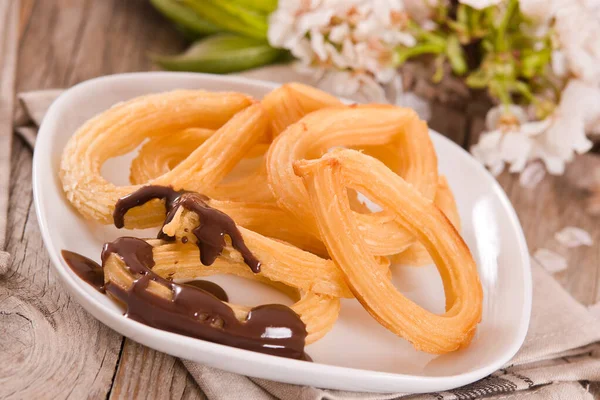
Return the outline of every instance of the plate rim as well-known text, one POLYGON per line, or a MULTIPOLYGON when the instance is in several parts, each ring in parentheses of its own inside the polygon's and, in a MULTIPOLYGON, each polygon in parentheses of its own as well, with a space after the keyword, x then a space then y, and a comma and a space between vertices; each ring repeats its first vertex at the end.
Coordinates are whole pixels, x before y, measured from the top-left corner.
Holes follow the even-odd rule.
MULTIPOLYGON (((102 76, 81 82, 64 91, 50 106, 41 124, 33 157, 32 178, 33 199, 42 238, 53 265, 62 283, 83 308, 101 322, 120 334, 157 350, 185 359, 188 349, 216 355, 232 361, 250 362, 262 368, 255 368, 256 374, 249 371, 239 372, 244 368, 229 368, 230 371, 260 378, 265 378, 263 371, 278 369, 281 376, 283 371, 296 372, 316 378, 326 376, 327 381, 323 388, 348 390, 348 385, 337 385, 335 381, 339 378, 365 383, 363 388, 353 390, 384 393, 397 392, 421 393, 447 390, 471 383, 493 373, 507 363, 521 347, 526 337, 530 319, 532 299, 532 280, 529 253, 524 234, 516 212, 506 194, 494 177, 464 149, 446 137, 431 129, 432 135, 456 148, 465 160, 489 181, 495 194, 508 215, 508 224, 517 235, 518 253, 524 265, 521 269, 525 295, 522 315, 517 338, 503 355, 493 362, 470 371, 446 376, 421 376, 306 362, 278 357, 227 346, 156 329, 123 317, 109 310, 99 301, 87 295, 83 288, 83 282, 78 282, 67 272, 65 264, 55 248, 46 216, 47 211, 43 204, 44 193, 41 175, 51 155, 40 149, 49 149, 54 135, 49 125, 72 96, 106 80, 121 80, 181 77, 197 80, 222 80, 233 84, 256 85, 271 89, 278 87, 278 83, 236 76, 178 72, 135 72, 102 76), (178 342, 176 352, 168 346, 174 340, 178 342), (164 347, 160 345, 165 336, 170 339, 164 347), (377 387, 385 387, 384 391, 377 387)), ((278 379, 279 381, 298 384, 311 385, 306 379, 278 379)), ((57 175, 56 171, 51 166, 49 174, 57 175)), ((210 361, 202 361, 205 365, 210 365, 210 361)))

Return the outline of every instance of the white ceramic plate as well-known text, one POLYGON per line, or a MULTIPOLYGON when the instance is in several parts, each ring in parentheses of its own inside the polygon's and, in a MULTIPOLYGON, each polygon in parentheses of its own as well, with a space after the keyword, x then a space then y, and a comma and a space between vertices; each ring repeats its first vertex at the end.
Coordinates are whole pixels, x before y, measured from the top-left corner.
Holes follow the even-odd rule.
MULTIPOLYGON (((456 197, 463 225, 463 235, 477 262, 484 291, 483 318, 473 342, 468 348, 452 354, 437 356, 415 351, 409 343, 381 327, 353 300, 344 300, 340 317, 332 331, 324 338, 306 348, 314 363, 279 358, 216 344, 155 329, 123 317, 121 309, 107 297, 99 293, 78 278, 59 256, 62 249, 74 250, 98 261, 103 242, 131 233, 85 221, 70 207, 62 192, 57 172, 62 150, 69 138, 84 121, 118 102, 149 93, 182 88, 245 92, 259 98, 277 85, 233 77, 196 74, 154 72, 107 76, 82 83, 68 90, 51 106, 40 129, 34 159, 33 184, 36 210, 43 238, 57 272, 65 287, 86 310, 109 327, 134 340, 157 350, 232 372, 284 382, 343 390, 381 392, 425 392, 446 390, 473 382, 493 372, 511 359, 523 342, 528 326, 531 303, 531 280, 528 251, 516 214, 504 193, 493 177, 461 148, 433 131, 432 136, 438 154, 440 171, 446 175, 456 197)), ((443 312, 444 297, 440 277, 432 266, 420 268, 394 268, 394 281, 399 289, 414 301, 431 310, 443 312)), ((233 301, 253 305, 269 302, 291 302, 275 290, 240 278, 218 276, 213 279, 224 286, 233 301)), ((102 173, 116 183, 124 183, 128 176, 127 157, 109 161, 102 173)), ((152 237, 157 231, 137 233, 152 237)))

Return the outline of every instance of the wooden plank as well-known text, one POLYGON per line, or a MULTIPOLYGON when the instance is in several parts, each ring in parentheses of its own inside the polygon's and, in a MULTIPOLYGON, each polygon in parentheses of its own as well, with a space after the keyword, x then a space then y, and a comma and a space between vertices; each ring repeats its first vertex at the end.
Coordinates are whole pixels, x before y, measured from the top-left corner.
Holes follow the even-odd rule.
POLYGON ((29 22, 34 7, 37 0, 20 0, 19 28, 19 38, 22 38, 25 32, 29 26, 28 22, 29 22))
POLYGON ((502 174, 498 180, 507 193, 516 210, 522 224, 531 254, 539 248, 546 248, 557 252, 567 259, 569 266, 567 270, 553 275, 579 302, 588 305, 597 302, 600 277, 600 219, 586 212, 587 188, 589 183, 584 180, 595 169, 600 171, 600 157, 590 154, 577 157, 577 161, 569 165, 564 176, 547 176, 534 189, 527 189, 520 186, 517 177, 506 173, 502 174), (584 246, 572 249, 564 249, 554 238, 554 234, 567 226, 576 226, 584 229, 591 234, 595 244, 591 246, 584 246))
POLYGON ((33 12, 27 21, 28 27, 21 41, 20 58, 18 77, 19 91, 58 87, 68 87, 81 81, 108 74, 156 69, 148 58, 148 53, 173 53, 181 50, 185 43, 175 30, 144 0, 131 0, 125 1, 57 0, 52 2, 46 1, 37 1, 33 7, 33 12))
POLYGON ((458 144, 462 146, 466 138, 467 126, 467 117, 463 111, 445 107, 438 103, 431 103, 431 118, 429 121, 430 128, 446 136, 458 144))
POLYGON ((114 380, 113 386, 110 396, 110 400, 143 398, 154 399, 204 399, 205 396, 179 360, 166 354, 155 351, 131 340, 127 339, 122 354, 118 370, 114 380))
POLYGON ((38 226, 31 202, 31 153, 17 140, 14 149, 8 223, 9 227, 7 250, 13 255, 13 263, 0 277, 0 352, 2 359, 0 366, 0 398, 62 398, 105 397, 110 387, 120 348, 120 336, 93 318, 71 299, 52 272, 47 254, 41 239, 38 226))
MULTIPOLYGON (((202 394, 179 361, 128 341, 124 344, 122 337, 94 319, 75 303, 56 279, 40 237, 35 215, 31 202, 31 153, 17 140, 14 146, 8 223, 9 227, 8 250, 15 256, 12 266, 0 276, 0 351, 3 361, 0 365, 0 398, 108 398, 114 379, 125 389, 112 397, 132 397, 134 393, 142 397, 201 398, 202 394), (142 373, 151 370, 152 380, 134 390, 142 373), (122 350, 127 356, 119 365, 118 361, 122 350), (165 390, 164 382, 170 382, 165 390)), ((21 44, 19 54, 18 91, 69 86, 82 80, 106 74, 150 69, 151 65, 146 56, 147 52, 177 52, 183 43, 174 30, 143 0, 128 1, 106 0, 101 2, 72 0, 43 1, 25 0, 21 9, 21 44)))
POLYGON ((8 206, 9 177, 12 145, 12 124, 16 68, 17 62, 18 28, 20 4, 18 0, 11 0, 0 3, 0 250, 4 250, 7 226, 6 217, 8 206))
MULTIPOLYGON (((505 172, 499 176, 498 180, 510 199, 520 219, 531 254, 539 248, 548 248, 566 257, 570 268, 553 276, 569 291, 574 298, 586 305, 600 301, 600 216, 591 214, 587 211, 589 198, 595 185, 600 189, 600 157, 596 154, 586 154, 577 157, 575 161, 569 164, 563 177, 548 175, 533 189, 524 188, 519 184, 518 175, 505 172), (554 240, 554 234, 566 226, 576 226, 584 229, 590 233, 594 241, 594 246, 584 246, 573 249, 566 249, 554 240)), ((484 121, 480 118, 472 121, 469 145, 476 143, 484 126, 484 121)))

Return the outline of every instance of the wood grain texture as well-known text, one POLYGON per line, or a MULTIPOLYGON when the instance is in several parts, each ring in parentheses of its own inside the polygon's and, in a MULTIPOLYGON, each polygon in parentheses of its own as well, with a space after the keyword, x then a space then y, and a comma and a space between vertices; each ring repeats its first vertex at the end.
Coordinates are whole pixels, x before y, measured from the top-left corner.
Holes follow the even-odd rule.
POLYGON ((194 380, 187 372, 181 361, 163 353, 157 352, 131 340, 126 340, 112 390, 110 394, 110 399, 133 399, 140 398, 163 399, 204 399, 205 397, 194 380))
MULTIPOLYGON (((589 199, 595 186, 600 187, 600 155, 590 153, 578 156, 574 162, 568 164, 565 174, 561 176, 548 175, 534 188, 528 189, 520 186, 517 175, 504 172, 497 178, 514 206, 524 231, 531 254, 540 248, 552 249, 566 258, 569 265, 568 269, 554 275, 564 288, 576 299, 584 305, 590 305, 600 301, 600 216, 591 214, 587 211, 589 199), (595 245, 568 249, 564 248, 554 238, 554 234, 567 226, 581 227, 590 233, 595 245)), ((480 118, 474 118, 470 126, 471 132, 468 145, 475 144, 484 126, 484 121, 480 118)))
MULTIPOLYGON (((150 398, 189 399, 202 398, 202 394, 180 362, 174 358, 143 347, 122 337, 97 321, 72 300, 55 276, 42 243, 32 203, 31 182, 31 152, 19 141, 14 141, 9 210, 7 248, 13 257, 12 265, 0 275, 0 398, 72 399, 91 398, 150 398), (119 362, 121 353, 126 356, 119 362)), ((68 1, 24 0, 21 8, 18 83, 18 91, 40 88, 67 87, 83 80, 112 73, 146 70, 152 67, 146 56, 147 52, 177 52, 184 44, 175 31, 143 0, 68 1)))
POLYGON ((0 3, 0 250, 4 250, 7 226, 5 216, 8 209, 8 199, 9 177, 12 143, 12 123, 15 80, 17 61, 18 31, 19 0, 10 0, 0 3))
MULTIPOLYGON (((600 215, 592 215, 587 211, 590 197, 596 190, 600 190, 600 155, 593 153, 578 156, 574 162, 569 164, 563 176, 546 176, 535 188, 527 189, 520 186, 516 176, 505 171, 498 179, 513 205, 521 222, 530 253, 534 253, 538 248, 549 248, 567 258, 568 268, 564 271, 554 274, 554 278, 576 299, 583 304, 588 305, 600 302, 600 215), (590 233, 595 243, 591 246, 584 246, 572 249, 566 249, 560 246, 554 238, 554 234, 566 226, 576 226, 584 229, 590 233)), ((475 116, 470 121, 467 148, 476 143, 485 126, 484 118, 475 116)), ((600 398, 600 382, 581 382, 582 386, 596 398, 600 398)))
MULTIPOLYGON (((180 362, 174 358, 152 350, 122 337, 99 323, 73 302, 56 279, 40 237, 34 211, 31 205, 31 153, 18 139, 13 146, 7 247, 15 259, 8 271, 0 271, 0 354, 3 358, 0 368, 0 398, 127 398, 190 399, 204 397, 180 362)), ((149 5, 148 0, 22 0, 20 18, 20 39, 17 85, 19 91, 70 86, 80 81, 107 74, 155 69, 146 56, 149 52, 177 52, 185 46, 183 40, 149 5)), ((571 165, 564 177, 549 177, 534 190, 521 188, 513 175, 505 174, 498 178, 514 205, 522 222, 531 250, 551 245, 554 232, 568 224, 583 227, 592 233, 596 242, 600 242, 599 217, 591 217, 583 211, 590 186, 580 175, 588 176, 591 169, 600 167, 599 156, 587 155, 571 165)), ((566 253, 570 266, 568 270, 557 275, 557 279, 579 300, 587 304, 600 301, 600 246, 573 249, 566 253)), ((466 148, 475 141, 483 126, 482 118, 477 118, 488 105, 476 101, 465 109, 434 107, 432 126, 466 148)), ((600 391, 600 387, 592 384, 591 389, 600 391)))
POLYGON ((546 248, 554 250, 566 258, 569 266, 567 270, 553 275, 572 296, 584 305, 590 305, 600 301, 598 289, 600 285, 600 217, 590 215, 586 210, 586 202, 591 184, 590 176, 594 170, 600 172, 600 156, 588 154, 578 157, 576 162, 569 165, 564 176, 546 176, 544 180, 533 189, 525 189, 520 186, 515 178, 505 174, 498 178, 514 205, 524 230, 531 254, 539 248, 546 248), (564 248, 554 238, 554 234, 567 226, 581 227, 590 233, 595 245, 568 249, 564 248))
POLYGON ((76 83, 99 76, 117 73, 149 70, 154 68, 147 56, 150 53, 178 52, 184 47, 184 42, 173 28, 144 0, 129 0, 125 1, 111 0, 96 1, 92 0, 36 0, 31 6, 31 12, 25 12, 21 23, 26 26, 20 43, 18 79, 18 90, 23 91, 37 89, 69 87, 76 83))
POLYGON ((461 145, 465 142, 468 131, 467 128, 467 118, 463 111, 445 107, 438 103, 433 103, 431 106, 431 118, 428 125, 434 130, 445 135, 455 142, 461 145))
POLYGON ((31 201, 31 153, 16 141, 14 149, 8 220, 9 232, 7 239, 7 250, 12 254, 13 263, 0 277, 0 352, 3 356, 0 365, 0 398, 71 398, 76 399, 90 397, 95 398, 105 396, 110 387, 120 348, 120 336, 93 318, 71 299, 50 269, 50 262, 42 242, 31 201))

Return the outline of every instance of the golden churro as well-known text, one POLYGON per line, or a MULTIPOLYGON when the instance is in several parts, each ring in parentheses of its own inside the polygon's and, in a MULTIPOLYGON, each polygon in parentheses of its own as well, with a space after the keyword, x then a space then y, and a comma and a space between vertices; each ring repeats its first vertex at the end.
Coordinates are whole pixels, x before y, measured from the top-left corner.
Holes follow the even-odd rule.
POLYGON ((144 96, 117 105, 86 122, 69 141, 62 155, 60 177, 66 197, 85 218, 123 228, 145 228, 162 225, 157 238, 143 239, 123 237, 105 245, 102 267, 72 252, 62 253, 76 273, 99 290, 105 290, 127 308, 127 316, 151 326, 219 343, 285 357, 305 359, 304 346, 321 338, 333 327, 340 311, 340 298, 355 298, 379 323, 425 352, 446 353, 469 344, 481 317, 482 293, 474 260, 459 233, 460 223, 456 202, 446 179, 438 173, 437 158, 427 126, 413 110, 387 105, 345 105, 337 99, 309 86, 294 83, 281 86, 258 101, 243 94, 184 90, 144 96), (446 312, 439 316, 424 309, 397 292, 391 280, 390 262, 401 265, 436 264, 443 282, 446 298, 446 312), (198 280, 219 274, 234 275, 266 283, 292 296, 293 306, 269 305, 251 308, 230 303, 224 290, 213 283, 198 280), (131 185, 117 186, 101 176, 101 167, 107 160, 139 149, 129 171, 131 185), (376 212, 364 203, 365 196, 382 209, 376 212))

